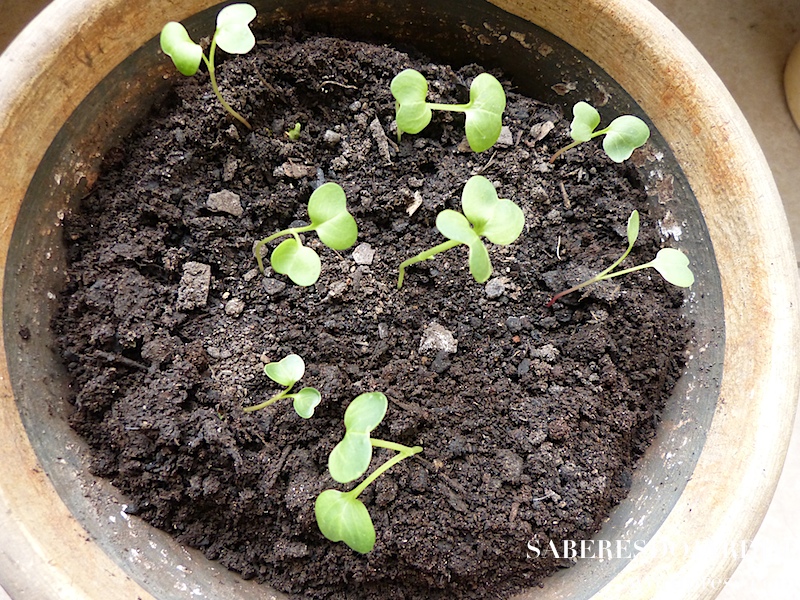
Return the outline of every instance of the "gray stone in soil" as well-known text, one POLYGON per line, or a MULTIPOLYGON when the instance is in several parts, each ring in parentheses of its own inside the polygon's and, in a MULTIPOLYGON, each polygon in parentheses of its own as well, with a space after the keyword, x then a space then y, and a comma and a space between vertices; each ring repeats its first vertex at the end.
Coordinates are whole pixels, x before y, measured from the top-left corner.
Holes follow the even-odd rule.
POLYGON ((178 310, 192 310, 206 306, 210 287, 211 277, 211 269, 210 265, 192 261, 184 264, 183 269, 183 274, 179 285, 177 303, 178 310))
POLYGON ((277 279, 266 277, 263 281, 263 287, 266 293, 271 296, 277 295, 284 291, 286 287, 286 283, 277 279))
POLYGON ((243 213, 239 195, 227 190, 223 190, 219 192, 210 194, 207 201, 206 205, 208 209, 214 212, 226 213, 236 217, 241 217, 243 213))
POLYGON ((225 313, 229 316, 237 317, 241 315, 245 307, 245 303, 241 299, 235 298, 228 301, 225 306, 225 313))
POLYGON ((355 248, 352 255, 355 262, 360 265, 370 265, 374 262, 375 250, 367 243, 362 243, 355 248))
POLYGON ((420 343, 419 352, 422 354, 437 354, 441 352, 452 354, 457 352, 457 342, 452 333, 441 325, 435 322, 431 322, 424 330, 420 343))
POLYGON ((513 145, 514 141, 513 136, 509 127, 507 126, 503 126, 499 137, 496 143, 497 147, 509 147, 513 145))
POLYGON ((501 296, 505 293, 506 287, 503 278, 496 277, 488 281, 485 287, 485 292, 488 298, 493 299, 497 298, 501 296))
POLYGON ((340 143, 342 139, 341 134, 332 130, 326 130, 323 135, 323 139, 328 145, 334 146, 340 143))

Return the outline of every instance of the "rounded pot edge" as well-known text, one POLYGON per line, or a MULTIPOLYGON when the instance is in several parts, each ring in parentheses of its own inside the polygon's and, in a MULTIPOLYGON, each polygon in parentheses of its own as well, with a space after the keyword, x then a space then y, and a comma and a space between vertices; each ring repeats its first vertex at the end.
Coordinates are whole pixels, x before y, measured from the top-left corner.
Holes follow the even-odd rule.
POLYGON ((549 10, 546 15, 532 3, 491 0, 519 16, 543 19, 539 23, 596 61, 634 97, 666 139, 682 167, 701 208, 713 244, 721 276, 725 316, 725 356, 719 403, 700 459, 678 503, 645 549, 596 598, 618 598, 634 589, 640 598, 714 598, 730 577, 765 515, 779 478, 790 438, 798 397, 798 269, 788 224, 769 166, 745 118, 724 85, 695 48, 657 9, 647 2, 616 3, 614 19, 596 18, 610 7, 588 2, 564 11, 572 17, 568 27, 549 10), (684 548, 688 541, 691 552, 664 549, 684 548))
MULTIPOLYGON (((492 0, 495 5, 547 28, 601 65, 640 103, 676 153, 703 210, 719 262, 725 300, 726 356, 720 403, 694 476, 656 537, 666 543, 682 544, 686 539, 702 538, 724 544, 750 539, 761 522, 775 487, 788 443, 798 392, 798 277, 788 226, 768 167, 742 115, 710 68, 682 35, 650 5, 642 2, 492 0)), ((0 254, 5 264, 13 224, 33 172, 62 123, 94 85, 134 49, 156 34, 166 19, 182 19, 215 3, 207 0, 176 2, 167 8, 152 0, 127 11, 123 0, 96 1, 79 8, 71 1, 57 0, 34 21, 0 59, 8 83, 0 94, 0 147, 12 151, 2 158, 8 174, 0 183, 0 220, 0 254), (54 31, 53 22, 68 24, 61 34, 43 37, 40 33, 54 31), (109 43, 86 46, 94 34, 109 43), (32 104, 44 118, 33 122, 32 104)), ((72 517, 38 465, 17 412, 5 362, 0 373, 0 449, 8 459, 0 467, 0 524, 5 534, 0 556, 0 582, 39 598, 150 597, 95 545, 86 543, 86 532, 72 517)), ((707 578, 727 579, 737 561, 710 553, 699 560, 644 551, 595 597, 599 598, 638 597, 702 598, 716 595, 713 589, 698 594, 707 578)))

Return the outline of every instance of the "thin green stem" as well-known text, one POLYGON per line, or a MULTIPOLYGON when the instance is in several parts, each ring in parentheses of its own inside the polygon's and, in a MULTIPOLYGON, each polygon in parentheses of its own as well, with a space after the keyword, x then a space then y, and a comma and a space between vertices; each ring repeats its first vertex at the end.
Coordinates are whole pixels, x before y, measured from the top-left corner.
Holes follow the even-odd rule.
POLYGON ((603 276, 602 278, 604 280, 619 276, 642 270, 646 268, 652 267, 653 261, 646 263, 609 274, 603 276))
POLYGON ((586 281, 573 287, 563 291, 553 296, 546 306, 547 307, 551 306, 562 297, 586 287, 591 284, 644 269, 652 266, 652 261, 633 267, 612 273, 608 273, 621 263, 630 251, 630 247, 622 258, 615 263, 608 269, 586 281))
POLYGON ((595 138, 606 134, 610 131, 611 127, 609 127, 599 130, 592 132, 588 140, 576 141, 564 147, 559 150, 553 155, 549 161, 551 164, 555 162, 555 160, 565 152, 575 147, 580 144, 595 138))
POLYGON ((557 158, 567 151, 577 146, 584 142, 580 141, 575 141, 560 149, 550 158, 549 163, 551 164, 555 162, 557 158))
POLYGON ((393 450, 399 453, 407 453, 414 454, 414 452, 411 452, 412 448, 399 443, 378 439, 371 438, 370 442, 373 447, 385 448, 388 449, 393 450))
POLYGON ((204 54, 202 57, 206 64, 209 72, 212 89, 225 110, 252 131, 252 127, 247 120, 243 117, 228 104, 222 96, 218 87, 215 75, 214 58, 216 47, 216 31, 210 46, 208 59, 204 54))
POLYGON ((620 258, 609 267, 594 277, 598 280, 607 278, 606 275, 612 271, 624 261, 627 257, 633 248, 633 244, 629 244, 627 249, 620 258))
POLYGON ((363 481, 355 488, 346 494, 356 498, 373 482, 381 475, 393 466, 401 461, 422 451, 423 450, 421 446, 408 447, 403 445, 381 440, 371 439, 372 446, 386 448, 396 450, 397 454, 377 468, 363 481))
POLYGON ((255 256, 258 264, 259 271, 263 274, 264 270, 262 255, 261 250, 263 246, 277 238, 288 235, 293 235, 299 244, 301 243, 298 233, 315 230, 316 226, 312 225, 294 228, 287 228, 269 236, 259 241, 254 245, 253 250, 255 256))
POLYGON ((400 264, 399 269, 399 274, 397 288, 400 289, 403 283, 405 275, 405 269, 411 265, 431 258, 437 254, 458 246, 458 245, 462 243, 454 240, 448 240, 448 241, 438 245, 430 249, 424 251, 400 264))
POLYGON ((550 300, 546 305, 546 307, 550 307, 561 298, 565 296, 581 289, 587 286, 600 280, 599 276, 595 276, 590 279, 583 282, 575 286, 561 292, 553 296, 550 300))
POLYGON ((446 104, 430 103, 426 103, 429 108, 433 110, 441 110, 455 112, 464 112, 472 108, 472 102, 465 104, 446 104))
POLYGON ((285 390, 273 396, 268 400, 257 405, 247 407, 243 408, 244 412, 253 412, 267 407, 284 398, 290 397, 294 396, 288 394, 289 390, 291 389, 294 384, 288 386, 285 390))

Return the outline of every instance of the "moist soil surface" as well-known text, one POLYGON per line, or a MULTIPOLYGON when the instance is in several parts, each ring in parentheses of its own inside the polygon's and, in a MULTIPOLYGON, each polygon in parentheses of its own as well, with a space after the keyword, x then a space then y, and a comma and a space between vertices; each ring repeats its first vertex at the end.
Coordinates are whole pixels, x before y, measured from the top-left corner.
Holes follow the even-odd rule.
MULTIPOLYGON (((626 221, 634 207, 641 212, 642 232, 626 266, 649 261, 663 244, 656 225, 663 209, 648 200, 631 164, 614 165, 592 141, 547 164, 553 152, 570 141, 563 111, 513 93, 513 84, 497 74, 508 93, 504 135, 493 149, 477 155, 465 146, 462 115, 438 112, 423 133, 397 141, 389 82, 404 67, 418 68, 430 82, 429 101, 465 103, 476 65, 455 70, 388 48, 321 37, 281 34, 259 44, 256 51, 217 66, 221 91, 254 124, 251 132, 225 115, 211 91, 206 74, 180 79, 143 125, 106 157, 98 184, 65 221, 70 266, 61 311, 54 325, 74 389, 72 425, 93 448, 92 472, 108 478, 129 498, 128 510, 246 577, 265 581, 297 598, 504 598, 570 563, 548 555, 533 559, 526 546, 589 538, 629 489, 632 472, 658 425, 658 415, 682 367, 691 327, 681 315, 684 294, 648 270, 589 287, 548 308, 548 297, 609 266, 627 246, 626 221), (373 436, 425 449, 394 467, 361 495, 378 530, 376 548, 365 556, 323 538, 314 519, 314 498, 326 488, 350 489, 331 480, 326 457, 344 433, 343 411, 354 397, 368 391, 383 391, 390 401, 387 415, 373 436), (398 263, 445 240, 433 225, 440 209, 459 209, 463 184, 475 173, 486 177, 526 213, 522 237, 507 247, 488 245, 495 273, 484 285, 470 278, 465 245, 409 268, 402 290, 397 288, 398 263), (355 248, 337 252, 323 246, 312 232, 303 240, 322 257, 322 277, 311 287, 298 287, 269 268, 259 274, 253 255, 254 241, 307 219, 306 203, 314 188, 329 180, 342 185, 360 229, 355 248), (323 397, 312 419, 300 419, 286 400, 250 414, 242 411, 281 390, 262 369, 292 352, 303 356, 308 369, 299 386, 315 386, 323 397), (284 134, 297 123, 302 124, 299 141, 284 134)), ((376 448, 372 469, 394 453, 376 448)))

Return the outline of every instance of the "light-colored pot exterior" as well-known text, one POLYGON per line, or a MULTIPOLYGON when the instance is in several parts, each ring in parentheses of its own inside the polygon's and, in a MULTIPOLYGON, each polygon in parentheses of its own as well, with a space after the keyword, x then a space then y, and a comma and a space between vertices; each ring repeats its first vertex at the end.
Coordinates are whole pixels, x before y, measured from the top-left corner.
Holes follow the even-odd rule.
MULTIPOLYGON (((696 469, 678 501, 648 547, 592 598, 697 599, 714 597, 740 558, 724 551, 664 554, 663 547, 682 548, 687 540, 700 541, 715 549, 737 547, 754 536, 772 496, 786 452, 798 394, 798 270, 780 199, 762 153, 734 102, 699 54, 657 10, 643 0, 491 0, 498 6, 549 30, 591 58, 620 83, 643 108, 674 151, 701 206, 718 260, 725 303, 725 361, 719 403, 696 469)), ((0 147, 3 169, 0 186, 0 256, 5 260, 17 214, 35 169, 61 125, 94 86, 129 54, 158 33, 165 20, 181 20, 216 3, 211 0, 139 0, 55 0, 0 58, 0 147)), ((147 599, 153 597, 93 543, 62 502, 37 461, 19 415, 9 379, 5 346, 0 348, 0 564, 0 582, 15 599, 147 599)), ((534 597, 550 600, 572 597, 567 576, 534 597)))

